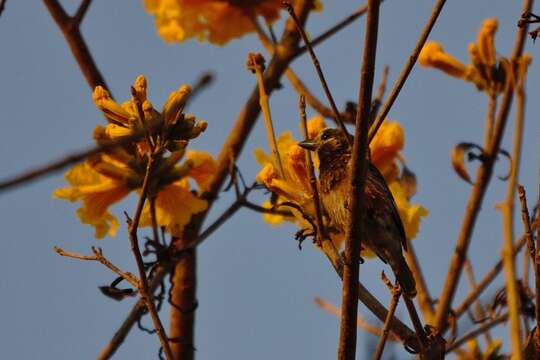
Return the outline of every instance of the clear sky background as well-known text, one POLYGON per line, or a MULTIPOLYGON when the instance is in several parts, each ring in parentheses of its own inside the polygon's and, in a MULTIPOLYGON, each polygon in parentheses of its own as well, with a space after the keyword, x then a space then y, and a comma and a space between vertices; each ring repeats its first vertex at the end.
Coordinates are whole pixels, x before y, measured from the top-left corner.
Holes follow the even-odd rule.
MULTIPOLYGON (((110 283, 115 276, 99 264, 61 258, 51 249, 56 244, 68 250, 89 253, 92 245, 102 246, 107 257, 126 270, 136 272, 124 227, 117 237, 95 241, 92 227, 81 225, 74 212, 78 205, 52 199, 51 191, 66 184, 60 173, 0 195, 0 223, 3 237, 0 247, 0 357, 7 359, 93 359, 117 329, 134 300, 115 302, 103 296, 96 287, 110 283)), ((335 357, 339 319, 319 309, 312 300, 317 295, 335 304, 340 304, 340 282, 324 256, 309 243, 299 252, 293 236, 296 229, 290 225, 274 228, 262 221, 261 216, 243 209, 200 247, 198 271, 198 307, 196 318, 196 355, 198 359, 329 359, 335 357)), ((0 21, 0 100, 2 123, 0 134, 0 177, 11 175, 92 144, 91 135, 94 126, 105 121, 92 102, 91 93, 61 34, 41 2, 30 0, 8 0, 0 21)), ((253 34, 220 47, 194 41, 168 46, 157 36, 152 17, 145 13, 141 1, 93 1, 81 28, 95 59, 116 98, 123 101, 129 97, 129 87, 137 75, 146 74, 151 100, 159 109, 170 92, 182 83, 194 82, 203 71, 214 70, 217 82, 194 101, 189 110, 210 123, 207 131, 190 146, 216 154, 256 80, 244 67, 247 52, 264 51, 253 34)), ((435 70, 416 67, 388 117, 401 122, 407 135, 404 155, 419 179, 419 190, 414 200, 430 209, 414 242, 434 298, 441 290, 471 187, 456 176, 449 163, 449 151, 460 141, 481 142, 487 98, 468 83, 451 78, 435 70)), ((467 44, 475 40, 482 20, 490 16, 500 20, 495 44, 500 55, 510 54, 522 2, 498 0, 456 0, 448 2, 430 38, 441 42, 448 52, 467 62, 467 44)), ((432 9, 433 1, 386 0, 381 7, 377 80, 384 64, 390 66, 390 85, 396 79, 432 9)), ((338 105, 357 98, 364 21, 358 21, 316 49, 338 105)), ((505 197, 506 184, 494 178, 475 229, 470 252, 478 278, 490 268, 500 254, 502 225, 495 205, 505 197)), ((536 59, 530 69, 521 181, 527 188, 531 206, 537 196, 539 155, 538 145, 540 104, 535 100, 540 91, 536 59)), ((277 132, 298 128, 297 98, 284 78, 284 88, 272 96, 270 102, 277 132)), ((155 359, 159 345, 157 338, 134 329, 116 355, 117 359, 155 359)), ((306 29, 314 36, 357 8, 364 2, 324 1, 325 11, 311 15, 306 29)), ((238 164, 247 180, 253 180, 259 168, 252 155, 254 147, 266 147, 265 132, 259 120, 238 164)), ((361 266, 361 280, 386 304, 390 295, 378 279, 382 264, 376 259, 361 266)), ((315 93, 324 98, 310 61, 305 56, 291 65, 315 93)), ((223 194, 209 217, 214 218, 233 201, 230 194, 223 194)), ((368 337, 360 332, 358 358, 366 358, 368 337)), ((133 211, 133 199, 113 208, 118 215, 125 209, 133 211)), ((510 150, 513 117, 502 146, 510 150)), ((526 48, 535 58, 540 48, 528 39, 526 48)), ((487 301, 502 284, 500 276, 487 293, 487 301)), ((505 174, 508 164, 501 160, 496 167, 495 174, 505 174)), ((363 317, 375 321, 365 308, 360 305, 363 317)), ((77 1, 63 1, 70 10, 75 8, 77 1)), ((396 348, 396 358, 407 358, 407 354, 396 348)), ((168 307, 162 311, 162 319, 168 323, 168 307)), ((465 294, 466 286, 459 287, 458 299, 465 294)), ((521 234, 521 223, 517 217, 516 234, 521 234)), ((406 312, 400 306, 399 315, 407 321, 406 312)), ((459 329, 463 333, 470 324, 464 322, 459 329)), ((506 337, 504 330, 495 334, 506 337)))

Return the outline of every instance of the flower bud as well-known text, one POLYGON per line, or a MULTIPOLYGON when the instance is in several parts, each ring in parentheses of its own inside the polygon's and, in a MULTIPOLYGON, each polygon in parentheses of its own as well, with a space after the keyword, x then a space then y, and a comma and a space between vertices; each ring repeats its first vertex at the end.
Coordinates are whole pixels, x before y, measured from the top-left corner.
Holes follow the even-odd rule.
POLYGON ((490 68, 496 64, 496 52, 494 42, 494 37, 498 27, 498 22, 496 18, 489 18, 484 21, 478 35, 478 51, 480 58, 485 65, 490 68))
POLYGON ((163 107, 162 114, 166 123, 173 123, 176 119, 179 114, 183 109, 188 98, 191 93, 191 86, 183 84, 185 85, 180 86, 178 90, 171 92, 166 102, 163 107))
POLYGON ((111 98, 109 92, 102 87, 98 86, 94 89, 92 97, 95 103, 98 108, 103 112, 105 116, 110 122, 115 123, 127 125, 129 123, 133 116, 128 112, 121 106, 111 98))
POLYGON ((467 66, 454 57, 446 53, 441 45, 436 42, 430 41, 425 44, 419 56, 419 63, 424 66, 429 67, 434 67, 452 76, 463 79, 467 72, 467 66))

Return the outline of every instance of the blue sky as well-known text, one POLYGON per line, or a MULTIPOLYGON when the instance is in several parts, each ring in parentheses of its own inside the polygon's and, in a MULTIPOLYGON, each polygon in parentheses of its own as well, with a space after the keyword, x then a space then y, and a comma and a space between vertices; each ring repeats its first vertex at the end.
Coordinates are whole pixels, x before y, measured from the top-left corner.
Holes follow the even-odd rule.
MULTIPOLYGON (((79 262, 57 256, 52 250, 53 245, 88 254, 92 245, 102 246, 106 256, 124 269, 136 272, 124 228, 115 239, 94 240, 92 228, 80 224, 74 212, 78 205, 52 199, 51 191, 65 184, 60 173, 0 195, 0 222, 5 237, 0 242, 1 344, 1 357, 27 359, 93 359, 112 335, 130 308, 132 301, 112 302, 96 289, 115 277, 99 264, 79 262)), ((260 215, 243 209, 200 247, 196 344, 198 359, 232 358, 241 359, 307 358, 324 359, 335 357, 339 319, 320 310, 313 302, 315 295, 340 304, 340 282, 323 255, 308 243, 300 252, 293 238, 294 226, 272 227, 262 221, 260 215)), ((92 144, 91 134, 94 127, 105 120, 92 103, 91 94, 63 38, 41 1, 8 1, 0 20, 0 101, 3 119, 0 134, 0 174, 2 178, 92 144)), ((157 37, 152 18, 146 14, 140 1, 94 1, 81 28, 98 65, 117 99, 128 99, 130 86, 137 75, 146 74, 151 101, 159 108, 169 93, 183 83, 194 82, 203 71, 213 70, 217 81, 191 104, 190 111, 209 122, 208 130, 190 146, 216 154, 249 92, 255 86, 254 77, 243 67, 248 52, 264 51, 253 34, 221 47, 195 41, 169 45, 157 37)), ((413 72, 388 117, 401 122, 407 135, 404 155, 419 179, 419 190, 414 200, 430 210, 414 243, 434 298, 441 290, 470 188, 454 174, 449 162, 449 152, 460 141, 481 142, 487 98, 470 84, 448 77, 437 71, 418 67, 413 72)), ((475 41, 481 22, 489 16, 500 19, 496 44, 499 55, 510 54, 520 8, 518 1, 488 0, 449 0, 430 38, 442 42, 446 50, 466 62, 468 42, 475 41)), ((395 80, 431 11, 433 1, 411 2, 388 0, 382 5, 377 64, 377 82, 383 65, 390 65, 390 84, 395 80)), ((356 99, 363 37, 363 24, 360 20, 316 49, 337 104, 356 99)), ((505 196, 506 184, 494 179, 485 199, 474 233, 470 252, 478 278, 497 260, 502 244, 500 215, 494 208, 505 196)), ((537 194, 539 115, 539 102, 528 101, 520 182, 527 188, 531 205, 537 194)), ((297 98, 284 78, 284 88, 271 96, 270 103, 277 133, 291 129, 297 133, 297 98)), ((134 330, 116 355, 118 359, 154 359, 159 345, 156 337, 134 330)), ((357 8, 362 2, 325 2, 325 11, 311 15, 307 27, 311 35, 317 34, 357 8)), ((247 180, 253 180, 259 168, 253 157, 253 148, 267 146, 262 122, 258 122, 238 164, 247 180)), ((361 280, 386 304, 390 296, 378 278, 383 265, 376 259, 361 266, 361 280)), ((308 57, 301 57, 291 65, 314 92, 323 99, 321 88, 308 57)), ((539 92, 537 65, 533 59, 527 88, 530 100, 539 92)), ((235 199, 223 193, 209 218, 215 217, 235 199)), ((502 146, 510 150, 513 128, 513 112, 502 146)), ((360 333, 358 358, 365 358, 367 337, 360 333)), ((113 208, 116 213, 133 208, 134 198, 113 208)), ((503 160, 495 166, 497 175, 507 172, 507 165, 503 160)), ((535 56, 539 48, 528 41, 525 49, 535 56)), ((500 276, 487 294, 491 295, 503 283, 500 276)), ((369 321, 373 318, 361 305, 360 311, 369 321)), ((521 224, 516 216, 516 233, 521 234, 521 224)), ((466 284, 461 285, 458 297, 466 293, 466 284)), ((400 306, 398 313, 406 320, 405 311, 400 306)), ((161 317, 167 323, 167 307, 161 317)), ((252 198, 262 202, 262 194, 252 198)))

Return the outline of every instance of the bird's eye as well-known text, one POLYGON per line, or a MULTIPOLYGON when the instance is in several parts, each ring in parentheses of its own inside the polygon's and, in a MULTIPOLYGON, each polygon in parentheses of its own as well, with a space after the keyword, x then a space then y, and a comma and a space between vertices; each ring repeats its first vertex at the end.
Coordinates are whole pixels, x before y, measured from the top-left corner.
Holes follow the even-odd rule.
POLYGON ((328 133, 324 133, 321 137, 322 140, 328 140, 330 138, 330 134, 328 133))

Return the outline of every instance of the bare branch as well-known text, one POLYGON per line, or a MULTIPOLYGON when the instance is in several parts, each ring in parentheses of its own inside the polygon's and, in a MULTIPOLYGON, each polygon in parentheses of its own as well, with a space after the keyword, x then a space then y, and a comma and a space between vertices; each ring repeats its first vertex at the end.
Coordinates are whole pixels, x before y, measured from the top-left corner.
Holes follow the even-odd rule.
POLYGON ((128 282, 138 290, 140 286, 139 278, 138 280, 132 273, 123 271, 113 264, 104 256, 101 248, 97 247, 91 247, 94 254, 93 256, 84 255, 72 252, 69 252, 57 246, 53 248, 58 255, 75 259, 89 261, 97 261, 101 263, 128 282))
POLYGON ((350 200, 350 211, 346 230, 342 298, 342 312, 338 353, 338 360, 355 360, 356 348, 356 319, 358 304, 358 291, 359 263, 361 244, 366 235, 364 219, 365 195, 364 191, 366 178, 368 170, 368 134, 370 119, 378 33, 380 0, 368 0, 368 6, 366 22, 366 28, 358 98, 358 105, 355 122, 355 133, 352 151, 352 172, 349 186, 350 200))
POLYGON ((422 49, 446 1, 447 0, 438 0, 434 6, 432 13, 425 26, 413 50, 394 85, 390 94, 370 129, 369 136, 369 142, 371 142, 388 114, 393 104, 397 98, 415 64, 422 49))
MULTIPOLYGON (((522 220, 525 232, 524 236, 527 241, 530 259, 533 261, 533 266, 535 277, 535 308, 540 310, 540 258, 537 254, 537 250, 533 239, 530 218, 527 203, 525 190, 523 186, 519 185, 518 190, 521 207, 522 220)), ((537 350, 540 350, 540 331, 535 331, 536 343, 537 350)), ((536 329, 540 328, 540 311, 535 311, 536 323, 536 329)))
POLYGON ((323 87, 324 92, 331 106, 334 116, 336 122, 339 126, 346 136, 346 137, 349 142, 349 138, 347 130, 344 124, 339 111, 336 105, 333 97, 328 86, 318 60, 314 52, 310 42, 307 36, 296 15, 292 6, 288 1, 283 1, 284 5, 289 13, 292 19, 293 19, 298 31, 302 38, 306 46, 311 58, 321 83, 323 87))
MULTIPOLYGON (((380 337, 383 333, 383 329, 377 326, 371 324, 362 318, 361 314, 358 314, 357 319, 357 326, 363 330, 373 335, 380 337)), ((326 311, 338 317, 342 316, 341 315, 341 309, 323 299, 316 297, 314 300, 316 304, 326 311)), ((388 340, 393 341, 399 341, 399 338, 392 332, 391 328, 388 336, 388 340)))
MULTIPOLYGON (((447 277, 440 297, 435 319, 436 327, 442 332, 446 327, 447 318, 449 314, 450 307, 455 293, 469 246, 472 233, 481 204, 492 174, 495 160, 499 151, 500 145, 506 124, 513 97, 513 88, 509 80, 507 82, 506 87, 500 104, 495 125, 494 136, 489 146, 486 150, 486 159, 478 169, 475 184, 470 194, 459 235, 456 244, 456 250, 452 258, 449 268, 447 277)), ((512 64, 516 64, 523 50, 523 45, 526 35, 526 26, 518 30, 515 43, 512 60, 512 64)), ((529 11, 532 5, 532 0, 524 0, 523 7, 525 11, 529 11)))
POLYGON ((483 324, 477 328, 464 335, 451 344, 446 348, 446 353, 452 352, 457 349, 468 341, 482 334, 493 327, 504 322, 508 319, 508 314, 504 314, 500 316, 483 324))
POLYGON ((382 271, 383 282, 385 282, 391 293, 391 299, 388 314, 385 321, 381 338, 380 339, 375 352, 372 358, 374 360, 380 360, 383 353, 387 338, 389 334, 390 330, 390 326, 392 319, 394 313, 398 304, 399 299, 401 295, 401 289, 398 283, 393 287, 389 280, 382 271))
POLYGON ((83 0, 79 9, 74 17, 69 17, 65 11, 57 0, 43 0, 46 7, 63 34, 70 48, 73 55, 89 85, 92 90, 99 85, 108 90, 108 87, 94 60, 92 55, 80 31, 79 26, 90 3, 90 0, 83 0))
POLYGON ((0 193, 10 188, 21 185, 39 178, 53 173, 59 171, 68 166, 83 160, 89 157, 103 152, 107 152, 117 147, 123 146, 127 144, 135 142, 145 137, 146 131, 152 134, 161 131, 162 125, 161 121, 146 127, 146 129, 140 129, 136 131, 131 135, 123 137, 110 141, 103 141, 96 146, 86 150, 78 151, 72 153, 60 159, 51 162, 7 179, 0 181, 0 193))
POLYGON ((137 234, 139 223, 148 193, 149 182, 153 172, 157 156, 162 153, 153 151, 149 156, 146 172, 136 209, 135 214, 132 220, 128 217, 129 233, 131 248, 135 258, 139 274, 140 282, 139 290, 152 319, 153 323, 161 344, 166 356, 167 360, 173 360, 173 354, 170 347, 168 339, 154 304, 154 299, 152 293, 150 293, 143 260, 139 247, 137 234))

